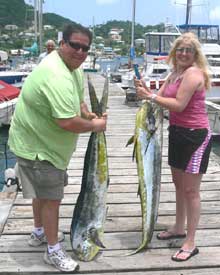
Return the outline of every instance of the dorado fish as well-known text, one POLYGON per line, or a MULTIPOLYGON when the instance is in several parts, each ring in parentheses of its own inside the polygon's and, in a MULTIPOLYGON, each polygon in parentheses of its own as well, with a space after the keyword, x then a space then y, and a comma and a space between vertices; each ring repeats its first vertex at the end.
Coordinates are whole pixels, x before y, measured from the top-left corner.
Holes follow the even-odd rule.
POLYGON ((152 238, 155 223, 157 218, 159 202, 160 190, 161 166, 162 132, 162 109, 156 104, 149 102, 145 102, 138 111, 136 115, 135 133, 133 137, 129 140, 127 145, 134 143, 134 147, 133 156, 136 160, 138 173, 138 179, 139 183, 138 188, 138 194, 140 195, 142 216, 142 242, 138 248, 133 252, 130 255, 134 254, 147 247, 152 238))
MULTIPOLYGON (((98 133, 92 132, 90 136, 85 156, 81 188, 75 207, 71 226, 70 235, 72 248, 79 260, 86 261, 91 261, 104 246, 102 240, 104 232, 104 224, 106 217, 106 203, 107 191, 109 183, 109 178, 107 154, 105 133, 103 132, 98 133)), ((95 113, 99 116, 106 112, 107 101, 108 97, 108 78, 106 78, 101 101, 99 102, 96 96, 94 87, 88 77, 88 82, 89 92, 92 110, 95 113)))

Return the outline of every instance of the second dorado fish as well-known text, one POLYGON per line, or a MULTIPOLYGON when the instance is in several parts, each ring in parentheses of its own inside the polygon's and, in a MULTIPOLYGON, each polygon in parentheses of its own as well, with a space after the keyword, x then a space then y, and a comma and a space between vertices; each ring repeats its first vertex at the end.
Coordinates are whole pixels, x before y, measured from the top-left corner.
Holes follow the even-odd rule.
POLYGON ((160 191, 161 169, 162 134, 162 121, 163 117, 161 108, 157 105, 146 101, 140 108, 137 113, 136 116, 135 135, 128 141, 128 145, 134 142, 134 149, 133 158, 135 157, 137 165, 139 185, 138 192, 141 201, 142 219, 142 244, 133 252, 130 254, 134 254, 147 247, 152 238, 155 223, 157 218, 159 201, 160 191))

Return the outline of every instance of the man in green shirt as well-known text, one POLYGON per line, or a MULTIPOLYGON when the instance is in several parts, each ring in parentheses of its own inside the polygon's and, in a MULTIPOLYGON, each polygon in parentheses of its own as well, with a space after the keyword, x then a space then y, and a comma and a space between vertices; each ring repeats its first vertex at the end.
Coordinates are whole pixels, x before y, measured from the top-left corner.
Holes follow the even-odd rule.
POLYGON ((63 189, 67 179, 66 169, 70 159, 75 149, 79 133, 90 131, 97 132, 106 130, 106 116, 98 119, 94 113, 89 112, 86 104, 83 99, 84 97, 84 85, 83 72, 79 67, 86 58, 92 39, 92 34, 88 29, 80 25, 68 25, 64 28, 63 35, 63 39, 60 44, 58 51, 54 50, 51 54, 44 58, 27 78, 22 88, 12 121, 9 134, 9 143, 10 149, 14 152, 18 159, 18 170, 24 198, 33 198, 34 229, 28 242, 32 246, 37 246, 48 241, 48 246, 44 256, 44 261, 62 271, 73 271, 79 268, 78 264, 68 255, 62 247, 59 242, 64 236, 59 232, 61 236, 58 236, 59 207, 64 193, 63 189))

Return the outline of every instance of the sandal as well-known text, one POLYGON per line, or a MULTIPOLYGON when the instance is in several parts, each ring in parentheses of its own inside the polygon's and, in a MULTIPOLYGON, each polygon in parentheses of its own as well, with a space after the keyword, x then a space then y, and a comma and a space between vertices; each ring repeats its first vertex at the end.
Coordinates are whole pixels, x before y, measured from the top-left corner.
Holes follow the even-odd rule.
POLYGON ((167 231, 163 231, 159 233, 158 233, 156 237, 158 238, 156 239, 162 240, 177 239, 185 238, 186 236, 185 232, 184 234, 177 234, 167 231), (166 234, 168 235, 165 235, 166 234))
POLYGON ((192 250, 187 250, 181 249, 178 251, 177 251, 175 255, 170 258, 174 261, 180 262, 189 260, 190 258, 198 254, 199 253, 199 249, 196 247, 192 250), (185 258, 178 258, 178 256, 182 253, 186 253, 189 255, 185 258))

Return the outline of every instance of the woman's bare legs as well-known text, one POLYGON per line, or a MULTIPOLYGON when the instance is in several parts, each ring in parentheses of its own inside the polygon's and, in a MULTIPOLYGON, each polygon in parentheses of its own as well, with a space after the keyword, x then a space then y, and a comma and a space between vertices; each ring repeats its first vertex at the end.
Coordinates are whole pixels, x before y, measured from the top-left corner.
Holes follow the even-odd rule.
POLYGON ((176 191, 176 219, 175 223, 172 227, 168 229, 168 232, 161 232, 159 236, 164 237, 171 235, 175 235, 179 234, 181 235, 185 233, 185 225, 186 211, 184 195, 184 172, 179 169, 178 169, 171 167, 172 176, 176 191))
MULTIPOLYGON (((171 167, 172 176, 176 191, 176 220, 174 225, 167 232, 163 232, 159 235, 163 237, 173 234, 183 234, 185 231, 185 219, 187 216, 187 235, 181 248, 183 250, 190 251, 195 248, 195 235, 197 227, 199 222, 200 214, 200 187, 202 176, 202 174, 194 174, 186 173, 178 169, 171 167)), ((189 256, 189 252, 184 252, 180 253, 178 252, 174 255, 180 259, 184 259, 189 256)))
POLYGON ((180 234, 182 234, 185 232, 185 228, 186 208, 186 203, 184 193, 184 172, 179 169, 178 169, 171 167, 172 176, 176 191, 176 221, 174 226, 173 227, 173 232, 180 234))
MULTIPOLYGON (((202 176, 202 174, 194 174, 184 173, 184 177, 183 175, 184 181, 184 196, 186 204, 187 222, 187 235, 185 240, 181 248, 182 249, 188 251, 192 251, 195 247, 195 235, 197 227, 199 222, 201 205, 200 204, 200 187, 202 176)), ((184 259, 189 256, 189 252, 183 252, 181 253, 177 253, 176 256, 180 259, 184 259)))

